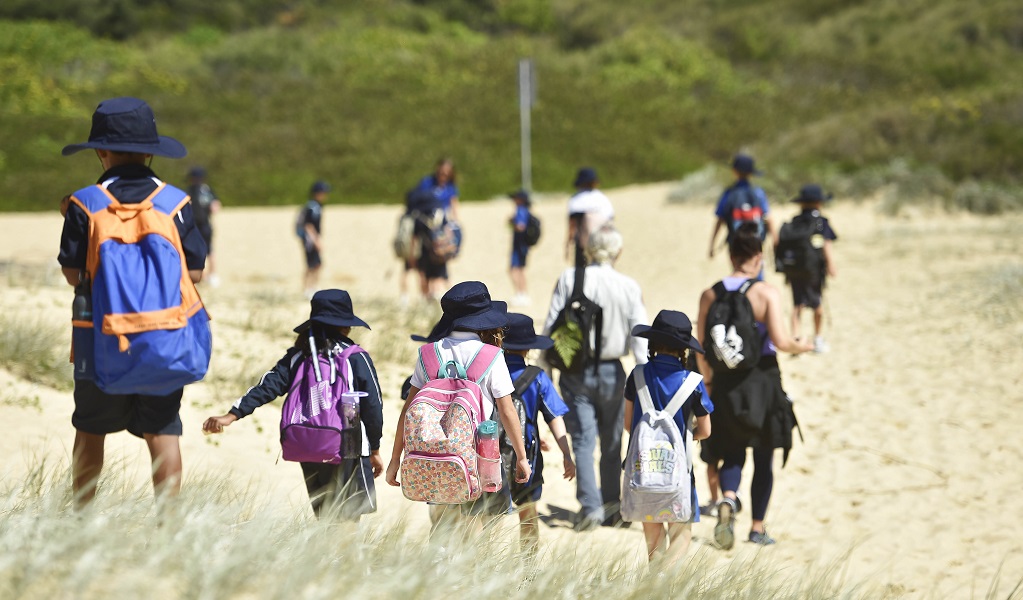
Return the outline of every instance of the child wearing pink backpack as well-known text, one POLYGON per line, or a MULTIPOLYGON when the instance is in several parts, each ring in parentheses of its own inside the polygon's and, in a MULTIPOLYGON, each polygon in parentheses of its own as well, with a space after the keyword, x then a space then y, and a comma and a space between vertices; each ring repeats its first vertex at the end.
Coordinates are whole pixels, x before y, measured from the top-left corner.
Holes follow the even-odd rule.
POLYGON ((443 314, 431 337, 440 341, 422 346, 411 380, 411 388, 397 424, 391 459, 386 472, 387 484, 402 487, 406 498, 438 505, 459 506, 458 511, 446 510, 442 521, 482 513, 485 502, 476 503, 482 494, 475 448, 476 430, 497 409, 514 444, 517 482, 529 481, 531 470, 511 395, 515 388, 500 348, 508 316, 492 298, 482 282, 471 281, 456 284, 441 299, 443 314))
POLYGON ((296 342, 274 366, 225 415, 207 418, 203 426, 204 433, 220 433, 227 426, 280 396, 287 396, 282 411, 282 455, 285 460, 300 462, 315 516, 353 521, 376 510, 375 478, 383 472, 383 465, 379 450, 383 424, 381 389, 374 364, 367 352, 348 337, 353 326, 370 327, 354 314, 350 297, 346 291, 333 289, 316 292, 311 301, 311 318, 294 329, 298 336, 296 342))

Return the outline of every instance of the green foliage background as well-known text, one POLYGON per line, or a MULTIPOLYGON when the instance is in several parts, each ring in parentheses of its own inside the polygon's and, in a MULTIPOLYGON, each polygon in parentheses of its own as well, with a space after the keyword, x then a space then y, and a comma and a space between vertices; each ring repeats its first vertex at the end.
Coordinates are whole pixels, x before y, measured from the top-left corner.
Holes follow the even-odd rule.
POLYGON ((539 190, 566 190, 578 165, 596 165, 606 185, 677 178, 710 162, 722 164, 739 148, 752 150, 779 187, 841 174, 879 173, 896 157, 911 170, 935 171, 955 185, 975 180, 1009 189, 1023 178, 1023 6, 1017 0, 729 0, 417 0, 167 0, 7 0, 0 9, 0 210, 51 210, 59 197, 98 176, 98 164, 86 152, 67 159, 58 154, 62 145, 86 139, 92 108, 105 97, 136 94, 154 105, 161 132, 184 141, 191 154, 181 162, 157 158, 153 168, 170 181, 181 184, 189 165, 205 165, 219 194, 231 205, 299 203, 314 178, 327 178, 344 202, 394 202, 444 154, 457 159, 463 198, 491 197, 519 185, 516 60, 533 56, 538 70, 539 93, 533 116, 534 184, 539 190))

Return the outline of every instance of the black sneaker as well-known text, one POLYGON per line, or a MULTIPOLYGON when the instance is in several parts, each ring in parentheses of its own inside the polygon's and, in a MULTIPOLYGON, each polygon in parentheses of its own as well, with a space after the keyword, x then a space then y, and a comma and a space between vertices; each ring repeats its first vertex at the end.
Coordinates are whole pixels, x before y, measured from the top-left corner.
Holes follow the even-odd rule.
POLYGON ((735 539, 734 530, 735 515, 737 508, 735 501, 726 497, 718 504, 717 511, 718 522, 714 529, 714 538, 716 543, 722 548, 727 550, 733 548, 735 539))
POLYGON ((750 531, 748 542, 764 546, 772 545, 777 542, 767 534, 766 530, 763 532, 750 531))

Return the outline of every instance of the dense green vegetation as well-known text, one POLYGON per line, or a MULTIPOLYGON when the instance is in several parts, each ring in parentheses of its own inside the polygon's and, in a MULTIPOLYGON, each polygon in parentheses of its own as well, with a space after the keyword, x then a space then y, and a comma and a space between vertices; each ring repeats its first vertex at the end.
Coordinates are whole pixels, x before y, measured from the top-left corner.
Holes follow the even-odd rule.
POLYGON ((722 164, 739 148, 754 150, 776 187, 791 190, 807 179, 831 180, 887 172, 893 159, 951 189, 967 184, 977 191, 965 205, 986 212, 1013 206, 1020 199, 1010 191, 1023 179, 1023 9, 1017 0, 962 2, 955 0, 650 0, 628 3, 611 0, 217 0, 107 0, 10 0, 0 6, 0 209, 51 209, 60 196, 97 176, 97 163, 86 154, 61 158, 61 146, 87 138, 90 111, 105 97, 136 94, 154 105, 162 133, 182 139, 191 152, 183 161, 156 160, 156 172, 179 184, 192 163, 208 166, 214 185, 229 204, 298 203, 313 178, 327 178, 345 202, 394 201, 442 155, 454 156, 461 170, 463 197, 481 199, 518 185, 517 58, 535 58, 540 91, 534 113, 534 184, 540 190, 565 190, 579 164, 598 166, 606 185, 676 178, 711 161, 722 164), (985 189, 1005 200, 988 201, 985 189))

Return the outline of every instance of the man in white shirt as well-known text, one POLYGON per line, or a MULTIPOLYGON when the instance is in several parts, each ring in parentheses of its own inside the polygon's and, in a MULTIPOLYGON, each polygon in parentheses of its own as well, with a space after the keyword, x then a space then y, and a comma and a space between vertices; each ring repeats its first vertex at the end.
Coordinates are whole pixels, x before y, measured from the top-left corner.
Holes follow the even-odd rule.
POLYGON ((577 191, 569 200, 568 207, 568 237, 566 241, 566 257, 571 248, 575 245, 577 236, 579 237, 579 247, 585 250, 589 233, 596 231, 613 220, 614 216, 614 209, 608 197, 598 189, 599 180, 596 171, 589 167, 584 167, 578 171, 574 184, 577 191))
MULTIPOLYGON (((585 268, 584 295, 601 307, 603 316, 599 360, 596 365, 588 364, 581 373, 561 373, 559 384, 562 395, 571 411, 564 417, 571 437, 577 465, 577 497, 582 507, 577 527, 581 530, 588 530, 600 525, 614 525, 620 520, 619 507, 621 471, 621 448, 624 413, 623 395, 627 376, 619 359, 632 351, 638 365, 647 362, 647 340, 630 335, 634 325, 647 324, 647 315, 639 284, 634 280, 616 271, 613 266, 622 249, 622 236, 617 230, 606 226, 589 234, 587 252, 589 263, 585 268), (600 441, 600 482, 598 486, 593 457, 598 437, 600 441)), ((543 335, 549 335, 559 314, 572 294, 575 278, 575 268, 568 268, 561 276, 554 290, 543 335)))

